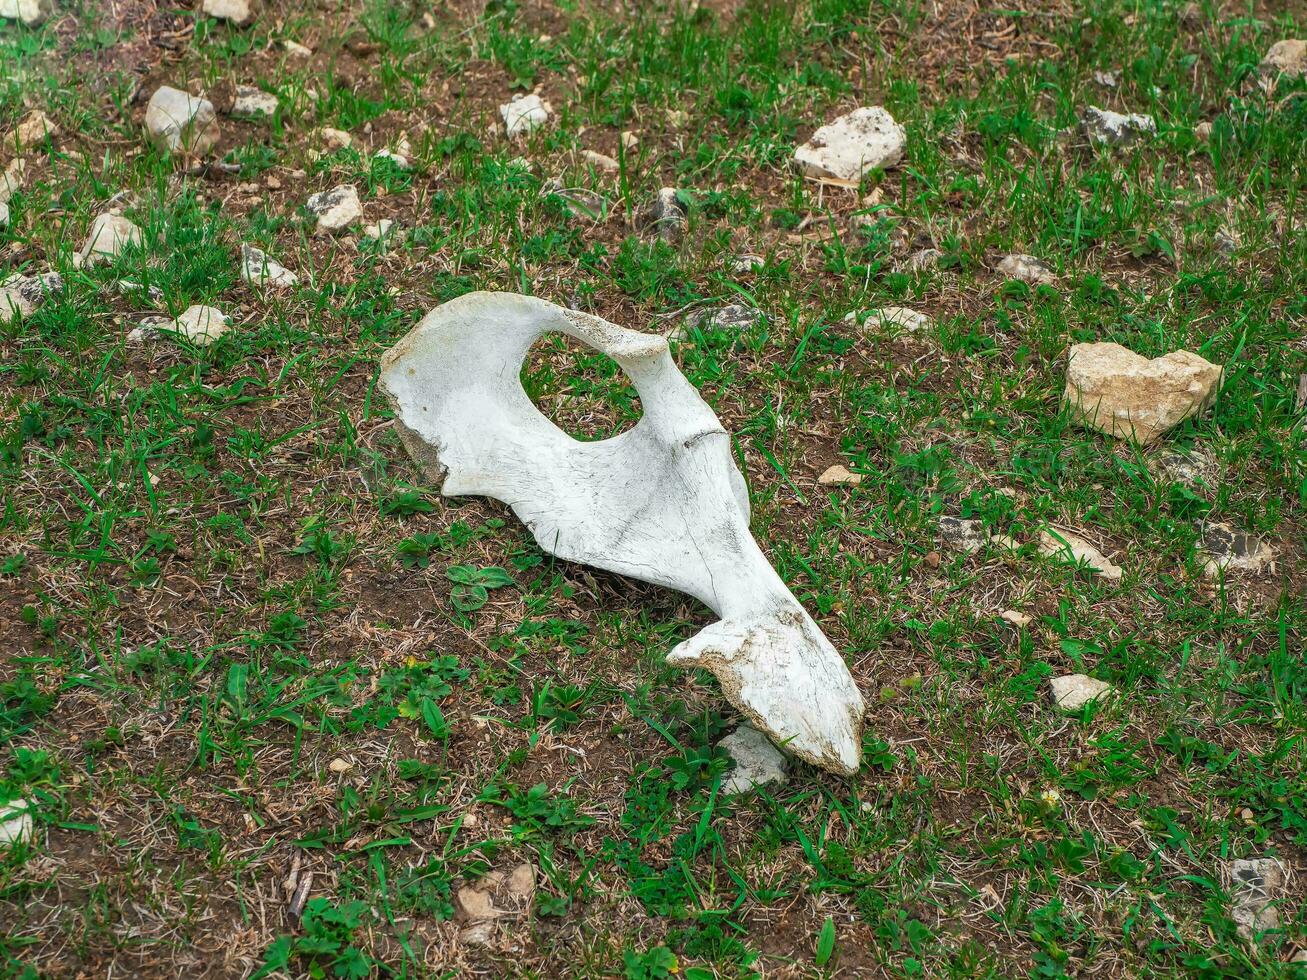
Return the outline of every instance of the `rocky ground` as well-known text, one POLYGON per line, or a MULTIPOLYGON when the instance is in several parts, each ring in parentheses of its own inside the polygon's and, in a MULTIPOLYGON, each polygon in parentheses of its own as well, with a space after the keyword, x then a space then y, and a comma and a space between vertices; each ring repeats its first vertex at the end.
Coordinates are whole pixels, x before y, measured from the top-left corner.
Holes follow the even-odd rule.
MULTIPOLYGON (((193 9, 137 1, 0 0, 0 488, 0 959, 6 976, 768 976, 1291 976, 1307 969, 1307 779, 1304 775, 1307 445, 1307 13, 1299 3, 1040 2, 1009 10, 962 2, 665 3, 198 0, 193 9), (868 705, 861 772, 843 779, 787 757, 743 723, 708 672, 669 667, 664 655, 714 618, 690 598, 549 557, 500 503, 443 496, 407 458, 376 382, 379 358, 433 306, 476 289, 525 292, 669 339, 676 362, 731 431, 762 549, 844 657, 868 705)), ((578 439, 602 439, 635 425, 640 399, 617 365, 586 347, 546 338, 523 366, 522 383, 539 408, 578 439)))

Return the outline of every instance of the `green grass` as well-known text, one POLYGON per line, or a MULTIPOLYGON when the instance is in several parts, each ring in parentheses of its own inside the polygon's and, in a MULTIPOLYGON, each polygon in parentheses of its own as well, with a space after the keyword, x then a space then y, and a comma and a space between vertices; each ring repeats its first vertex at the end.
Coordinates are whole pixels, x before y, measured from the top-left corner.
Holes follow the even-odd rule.
MULTIPOLYGON (((1296 391, 1307 368, 1306 81, 1260 85, 1257 64, 1274 40, 1307 34, 1302 16, 1206 4, 1091 2, 1057 13, 900 2, 641 4, 620 19, 605 4, 496 1, 472 14, 368 1, 329 11, 274 3, 239 31, 180 9, 150 23, 134 8, 71 3, 43 29, 0 23, 0 133, 39 105, 60 127, 54 140, 24 150, 29 172, 0 237, 7 269, 62 273, 66 289, 27 319, 0 325, 0 793, 36 803, 37 839, 0 855, 2 975, 531 976, 1291 976, 1306 941, 1306 435, 1296 391), (700 310, 741 302, 767 314, 742 333, 687 326, 675 359, 733 434, 758 541, 846 659, 869 704, 862 773, 844 781, 795 763, 785 787, 727 799, 720 740, 738 721, 709 674, 669 669, 663 655, 710 620, 689 598, 552 559, 498 503, 441 496, 407 460, 375 385, 378 358, 433 305, 479 288, 528 292, 641 329, 669 331, 700 310), (1114 340, 1150 357, 1185 347, 1227 367, 1217 403, 1148 451, 1074 428, 1059 406, 1069 345, 1114 340), (273 120, 223 123, 222 168, 188 173, 144 145, 128 56, 152 64, 150 83, 256 84, 282 99, 273 120), (857 104, 884 104, 909 132, 905 161, 852 191, 801 180, 788 159, 816 125, 857 104), (461 939, 458 889, 527 862, 537 870, 531 914, 509 920, 491 949, 461 939), (1236 934, 1227 864, 1272 855, 1292 870, 1275 930, 1253 943, 1236 934), (386 243, 315 237, 303 205, 311 192, 356 183, 369 221, 393 217, 403 232, 386 243), (1258 534, 1277 548, 1276 566, 1260 575, 1204 576, 1198 528, 1209 518, 1258 534), (142 315, 179 313, 194 302, 219 306, 234 325, 214 346, 125 339, 142 315), (1126 152, 1091 149, 1074 127, 1086 104, 1155 115, 1158 136, 1126 152), (108 266, 75 269, 71 256, 110 201, 143 229, 146 243, 108 266), (1126 569, 1119 585, 1038 555, 1032 541, 1047 524, 1077 529, 1126 569), (491 131, 500 102, 537 87, 555 108, 554 125, 516 144, 491 131), (1111 681, 1120 694, 1068 718, 1049 705, 1047 678, 1074 671, 1111 681), (240 243, 256 244, 301 277, 293 291, 256 291, 239 280, 240 243), (970 517, 1022 543, 961 556, 940 542, 939 516, 970 517), (634 225, 661 186, 678 188, 689 218, 681 240, 660 241, 634 225), (1054 287, 1003 281, 993 267, 1009 251, 1038 255, 1058 273, 1054 287), (936 320, 926 332, 845 322, 847 312, 906 305, 936 320), (1157 466, 1168 450, 1204 458, 1208 478, 1178 483, 1157 466), (865 476, 857 488, 818 487, 815 477, 837 461, 865 476), (371 158, 404 133, 413 147, 411 172, 371 158), (314 873, 302 916, 291 915, 283 883, 314 873), (350 130, 354 148, 325 153, 318 126, 350 130), (601 195, 596 214, 575 215, 562 189, 601 195), (619 158, 618 174, 595 173, 582 148, 619 158), (162 290, 162 303, 117 288, 121 279, 162 290), (731 271, 740 252, 767 259, 755 273, 731 271), (930 246, 938 265, 913 271, 907 257, 930 246), (316 49, 309 61, 284 52, 287 37, 316 49)), ((615 363, 552 337, 533 350, 522 379, 538 405, 578 438, 605 438, 639 419, 639 397, 615 363)))

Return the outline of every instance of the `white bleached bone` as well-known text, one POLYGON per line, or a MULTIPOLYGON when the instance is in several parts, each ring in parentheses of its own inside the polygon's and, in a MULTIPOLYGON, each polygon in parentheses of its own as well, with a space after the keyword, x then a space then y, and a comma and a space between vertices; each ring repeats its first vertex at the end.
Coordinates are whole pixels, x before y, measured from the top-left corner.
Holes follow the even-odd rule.
POLYGON ((394 408, 405 445, 448 495, 486 495, 507 503, 545 550, 557 556, 681 591, 698 598, 721 618, 669 652, 669 663, 707 668, 717 676, 727 697, 759 728, 798 757, 833 771, 852 774, 859 766, 864 702, 843 660, 771 566, 749 532, 748 488, 732 457, 730 438, 713 412, 676 366, 664 338, 618 327, 602 319, 523 295, 470 293, 435 308, 383 357, 380 381, 394 408), (520 370, 533 342, 555 330, 600 350, 622 366, 639 393, 645 414, 633 428, 609 439, 583 443, 566 434, 532 405, 519 380, 520 370))

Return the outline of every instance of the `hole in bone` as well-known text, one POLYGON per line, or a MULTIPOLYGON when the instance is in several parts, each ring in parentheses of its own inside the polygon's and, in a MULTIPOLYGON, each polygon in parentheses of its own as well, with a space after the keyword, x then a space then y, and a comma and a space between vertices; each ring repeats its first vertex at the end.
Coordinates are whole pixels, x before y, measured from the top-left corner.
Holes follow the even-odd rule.
POLYGON ((552 333, 540 338, 531 348, 521 370, 521 381, 528 396, 541 412, 567 434, 581 441, 595 441, 610 438, 632 428, 642 416, 642 407, 636 390, 629 377, 614 360, 597 350, 560 333, 552 333))

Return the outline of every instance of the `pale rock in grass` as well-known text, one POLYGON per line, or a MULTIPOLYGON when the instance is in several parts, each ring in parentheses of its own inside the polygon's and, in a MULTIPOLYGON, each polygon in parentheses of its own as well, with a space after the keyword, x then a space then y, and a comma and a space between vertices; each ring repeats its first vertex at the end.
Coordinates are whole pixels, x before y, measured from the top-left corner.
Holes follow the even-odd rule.
POLYGON ((1209 142, 1213 128, 1213 124, 1209 121, 1202 121, 1194 128, 1194 134, 1196 138, 1203 142, 1209 142))
POLYGON ((794 159, 803 174, 817 178, 833 178, 844 181, 858 181, 870 170, 890 168, 901 160, 906 140, 905 131, 884 108, 877 106, 858 108, 817 129, 809 141, 795 150, 794 159))
POLYGON ((1223 257, 1229 259, 1237 253, 1240 245, 1239 236, 1233 229, 1226 227, 1219 228, 1214 237, 1214 242, 1218 253, 1223 257))
POLYGON ((750 329, 759 322, 767 319, 766 314, 756 308, 743 304, 729 304, 720 308, 702 311, 692 318, 692 324, 700 330, 740 331, 750 329))
POLYGON ((669 125, 674 129, 681 129, 687 126, 690 121, 690 117, 689 113, 683 110, 673 109, 666 109, 666 118, 669 125))
POLYGON ((664 239, 675 239, 683 233, 687 220, 686 208, 677 189, 672 187, 662 187, 638 215, 636 221, 637 226, 643 229, 654 230, 664 239))
POLYGON ((0 851, 7 850, 20 843, 30 843, 35 835, 35 828, 30 801, 21 798, 5 802, 0 802, 0 851))
POLYGON ((22 148, 33 146, 48 138, 54 138, 59 130, 52 120, 42 111, 38 109, 27 114, 18 124, 5 142, 8 147, 16 146, 22 148))
POLYGON ((241 117, 274 116, 279 106, 279 101, 276 95, 265 91, 254 86, 237 85, 230 115, 241 117))
POLYGON ((771 742, 766 736, 750 725, 742 723, 735 731, 721 739, 718 746, 724 749, 735 762, 735 767, 728 775, 720 790, 726 795, 738 795, 769 784, 784 784, 786 777, 787 759, 771 742))
POLYGON ((342 184, 329 190, 312 195, 307 202, 307 209, 316 216, 315 234, 333 234, 343 231, 362 219, 363 213, 357 189, 354 185, 342 184))
POLYGON ((1080 711, 1086 705, 1114 691, 1112 684, 1081 674, 1073 674, 1050 679, 1049 684, 1052 697, 1055 704, 1059 709, 1070 712, 1080 711))
POLYGON ((50 272, 39 275, 12 275, 0 285, 0 321, 29 316, 42 306, 50 295, 61 293, 63 289, 62 277, 56 272, 50 272))
POLYGON ((8 203, 0 203, 0 228, 7 228, 10 222, 10 211, 8 203))
POLYGON ((281 43, 288 55, 299 58, 306 58, 311 57, 313 53, 312 49, 302 44, 291 39, 283 39, 281 43))
POLYGON ((619 141, 622 148, 628 151, 633 151, 639 146, 640 140, 637 132, 630 130, 625 130, 620 133, 619 141))
POLYGON ((1092 75, 1094 82, 1101 87, 1107 89, 1114 89, 1119 86, 1120 74, 1116 71, 1107 71, 1095 70, 1092 75))
POLYGON ((620 168, 619 161, 607 155, 592 150, 583 150, 581 155, 584 162, 603 172, 617 172, 620 168))
POLYGON ((201 11, 204 15, 240 26, 247 24, 251 20, 252 12, 248 0, 202 0, 201 11))
POLYGON ((75 259, 75 263, 82 266, 91 266, 111 261, 131 246, 140 247, 143 243, 143 236, 140 228, 126 218, 117 214, 105 213, 97 216, 94 220, 87 238, 75 259))
POLYGON ((207 346, 217 341, 228 330, 228 318, 217 308, 197 304, 190 307, 177 317, 172 328, 197 346, 207 346))
POLYGON ((1299 39, 1285 39, 1277 42, 1270 47, 1259 67, 1262 74, 1270 77, 1282 76, 1288 79, 1297 79, 1307 73, 1307 40, 1299 39))
POLYGON ((527 862, 514 867, 508 874, 494 869, 482 877, 458 888, 455 894, 455 903, 461 918, 468 923, 458 936, 463 943, 476 946, 490 946, 495 944, 501 931, 512 921, 525 919, 529 913, 537 888, 535 867, 527 862))
POLYGON ((353 143, 353 138, 349 132, 330 127, 322 127, 316 132, 326 151, 331 152, 351 147, 353 143))
POLYGON ((499 106, 499 110, 504 123, 507 135, 511 138, 522 137, 547 124, 552 112, 550 104, 535 94, 525 95, 518 94, 508 102, 499 106))
POLYGON ((0 177, 0 203, 8 204, 14 194, 24 186, 26 174, 26 160, 21 157, 16 157, 6 167, 0 177))
POLYGON ((1181 350, 1150 360, 1116 343, 1086 343, 1071 346, 1063 400, 1075 423, 1119 439, 1129 439, 1146 446, 1189 417, 1199 414, 1216 397, 1222 383, 1223 369, 1192 352, 1181 350))
POLYGON ((1028 625, 1033 621, 1032 617, 1017 610, 1009 609, 1000 614, 1001 619, 1016 627, 1020 628, 1028 625))
POLYGON ((25 26, 36 27, 45 22, 54 12, 54 5, 53 0, 0 0, 0 18, 21 21, 25 26))
POLYGON ((1210 577, 1216 577, 1222 572, 1258 573, 1274 558, 1274 549, 1254 535, 1236 529, 1227 523, 1207 521, 1200 528, 1200 549, 1205 556, 1204 573, 1210 577))
POLYGON ((211 102, 170 86, 161 86, 153 95, 148 104, 144 122, 147 137, 159 150, 170 153, 183 153, 195 156, 205 156, 216 144, 220 134, 215 108, 211 102))
POLYGON ((734 256, 730 259, 729 267, 732 273, 739 275, 747 274, 762 269, 765 265, 765 259, 761 256, 755 254, 747 253, 734 256))
POLYGON ((907 260, 908 268, 914 272, 921 272, 936 268, 943 257, 943 253, 939 250, 934 248, 925 248, 912 253, 907 260))
POLYGON ((392 236, 396 230, 396 223, 393 219, 383 218, 376 222, 366 225, 363 230, 363 235, 367 238, 377 240, 384 240, 392 236))
POLYGON ((842 464, 834 464, 821 473, 816 480, 818 484, 824 486, 857 486, 863 481, 863 475, 851 472, 842 464))
POLYGON ((387 161, 400 170, 407 170, 411 169, 411 164, 407 156, 403 154, 389 149, 383 148, 373 155, 373 160, 378 160, 387 161))
POLYGON ((969 554, 977 552, 987 543, 989 536, 983 520, 967 519, 954 516, 944 515, 939 518, 940 535, 945 544, 954 550, 969 554))
POLYGON ((1010 279, 1020 280, 1031 285, 1051 284, 1056 280, 1053 271, 1049 265, 1042 260, 1028 254, 1012 253, 1000 260, 996 270, 1010 279))
POLYGON ((1280 916, 1275 902, 1282 898, 1286 879, 1284 868, 1279 861, 1273 858, 1234 859, 1227 867, 1233 901, 1232 916, 1237 925, 1239 935, 1246 940, 1254 940, 1262 933, 1279 928, 1280 916))
POLYGON ((1157 127, 1154 118, 1144 114, 1123 114, 1089 105, 1082 113, 1082 124, 1091 142, 1116 147, 1126 147, 1156 134, 1157 127))
POLYGON ((1181 483, 1193 488, 1215 488, 1219 474, 1219 466, 1209 453, 1199 448, 1187 453, 1173 450, 1166 450, 1149 455, 1144 462, 1154 479, 1160 482, 1181 483))
POLYGON ((243 280, 252 285, 279 288, 292 288, 298 283, 298 276, 292 271, 286 268, 262 250, 249 244, 241 244, 241 271, 243 280))
POLYGON ((131 280, 117 280, 114 285, 119 295, 135 298, 139 294, 144 293, 147 300, 155 304, 163 304, 164 294, 161 288, 153 284, 147 286, 131 280))
POLYGON ((875 323, 884 326, 895 326, 911 332, 915 332, 932 327, 935 323, 930 316, 908 308, 894 307, 887 307, 869 311, 863 314, 852 312, 845 316, 846 322, 859 322, 864 326, 875 323))
POLYGON ((1041 531, 1039 541, 1039 550, 1041 554, 1077 564, 1083 563, 1093 570, 1095 574, 1110 581, 1120 581, 1123 575, 1123 570, 1108 559, 1093 545, 1082 537, 1070 532, 1058 529, 1041 531))

